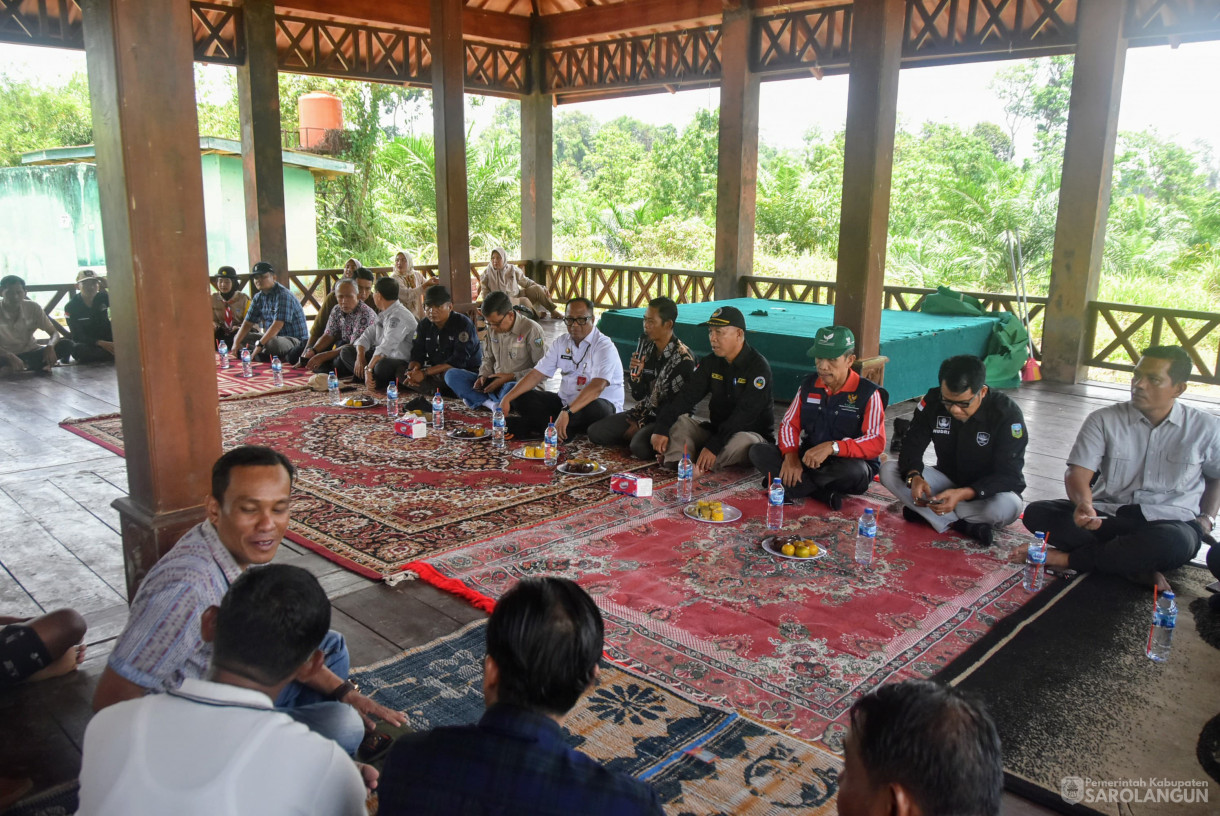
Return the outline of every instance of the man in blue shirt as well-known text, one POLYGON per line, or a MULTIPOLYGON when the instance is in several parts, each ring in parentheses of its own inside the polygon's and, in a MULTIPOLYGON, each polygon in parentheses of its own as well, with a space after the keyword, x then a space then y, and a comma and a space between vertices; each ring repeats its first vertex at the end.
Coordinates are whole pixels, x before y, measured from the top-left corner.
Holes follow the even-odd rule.
POLYGON ((257 291, 234 340, 231 352, 235 358, 239 358, 243 342, 255 326, 262 326, 263 334, 252 349, 254 359, 261 362, 269 361, 275 355, 287 364, 295 364, 303 351, 309 332, 303 308, 291 291, 277 281, 275 271, 270 263, 261 260, 253 266, 251 276, 257 291))
POLYGON ((527 813, 533 816, 628 816, 663 813, 657 794, 648 784, 608 769, 565 744, 561 722, 596 679, 603 646, 604 629, 601 614, 589 595, 574 582, 556 577, 525 578, 500 598, 488 624, 483 687, 487 710, 477 725, 441 728, 400 737, 385 762, 379 789, 381 816, 474 813, 527 813))

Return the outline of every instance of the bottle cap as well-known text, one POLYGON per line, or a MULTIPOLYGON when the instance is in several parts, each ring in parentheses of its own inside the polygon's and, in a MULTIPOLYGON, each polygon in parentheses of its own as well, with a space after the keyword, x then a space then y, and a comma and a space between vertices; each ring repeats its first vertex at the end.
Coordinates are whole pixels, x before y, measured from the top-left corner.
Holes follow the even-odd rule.
POLYGON ((1163 598, 1174 599, 1176 594, 1171 590, 1167 590, 1160 593, 1160 597, 1163 598))
POLYGON ((872 508, 866 508, 865 513, 866 515, 870 515, 874 514, 874 509, 872 508))

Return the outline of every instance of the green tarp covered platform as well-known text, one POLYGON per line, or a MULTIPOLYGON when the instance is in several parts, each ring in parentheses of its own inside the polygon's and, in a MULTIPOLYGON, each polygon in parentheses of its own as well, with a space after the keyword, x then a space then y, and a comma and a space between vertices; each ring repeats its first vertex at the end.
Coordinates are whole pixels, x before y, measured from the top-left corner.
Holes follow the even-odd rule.
MULTIPOLYGON (((775 399, 788 401, 794 396, 802 378, 812 371, 815 363, 805 355, 818 328, 833 323, 833 305, 740 298, 679 306, 679 316, 675 332, 700 358, 710 352, 706 328, 700 326, 719 306, 733 306, 743 311, 747 326, 747 341, 768 359, 773 370, 775 399), (766 310, 766 316, 751 313, 766 310)), ((917 397, 936 385, 940 363, 946 358, 960 353, 985 357, 996 318, 925 314, 920 312, 882 310, 880 354, 889 358, 883 382, 893 403, 917 397)), ((626 366, 641 334, 644 308, 606 311, 598 321, 598 327, 614 341, 626 366)))

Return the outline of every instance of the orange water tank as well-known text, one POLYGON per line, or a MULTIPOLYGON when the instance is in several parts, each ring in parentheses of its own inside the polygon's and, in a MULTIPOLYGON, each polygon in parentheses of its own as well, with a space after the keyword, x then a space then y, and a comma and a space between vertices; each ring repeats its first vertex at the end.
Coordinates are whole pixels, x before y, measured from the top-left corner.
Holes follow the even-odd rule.
POLYGON ((343 126, 342 102, 337 96, 323 91, 315 91, 303 95, 298 99, 300 144, 303 149, 309 149, 325 141, 327 132, 331 130, 341 130, 343 126))

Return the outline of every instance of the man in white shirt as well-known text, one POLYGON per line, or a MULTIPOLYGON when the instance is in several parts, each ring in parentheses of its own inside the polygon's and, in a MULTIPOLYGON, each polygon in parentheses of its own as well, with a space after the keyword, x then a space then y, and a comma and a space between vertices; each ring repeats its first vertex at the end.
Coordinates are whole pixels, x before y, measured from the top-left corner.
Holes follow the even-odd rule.
POLYGON ((27 299, 24 280, 17 275, 8 275, 0 279, 0 375, 52 367, 59 361, 67 361, 74 349, 72 341, 62 337, 59 327, 51 320, 39 304, 27 299), (35 340, 34 334, 38 329, 44 331, 51 339, 44 345, 35 340))
POLYGON ((346 346, 340 353, 341 365, 353 371, 356 379, 364 379, 369 388, 384 389, 389 382, 398 378, 400 372, 407 366, 418 321, 415 317, 399 300, 400 284, 393 276, 376 280, 373 296, 378 312, 376 320, 353 345, 346 346))
POLYGON ((586 430, 592 423, 621 411, 624 398, 623 366, 613 341, 596 329, 593 303, 585 298, 576 298, 568 302, 564 320, 569 338, 557 338, 533 370, 524 375, 510 392, 501 398, 500 406, 506 417, 514 407, 519 415, 507 418, 507 430, 515 438, 538 437, 553 418, 561 440, 586 430), (563 375, 558 394, 534 389, 557 372, 563 375))
POLYGON ((80 815, 171 814, 182 816, 210 814, 365 814, 366 785, 376 787, 377 771, 354 763, 337 744, 272 708, 272 701, 292 679, 306 679, 322 667, 324 657, 319 647, 330 626, 331 606, 317 580, 304 569, 287 565, 272 565, 243 573, 232 585, 219 606, 209 606, 201 619, 202 636, 214 644, 207 679, 187 679, 178 690, 118 703, 98 713, 86 729, 81 770, 80 815))

